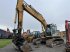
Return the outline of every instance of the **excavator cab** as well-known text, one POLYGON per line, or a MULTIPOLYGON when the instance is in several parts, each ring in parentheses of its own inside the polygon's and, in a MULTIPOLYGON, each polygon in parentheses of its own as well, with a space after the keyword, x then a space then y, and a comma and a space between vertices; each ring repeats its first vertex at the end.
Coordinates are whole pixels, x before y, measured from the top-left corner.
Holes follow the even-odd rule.
POLYGON ((54 24, 48 24, 47 27, 46 32, 46 36, 52 38, 53 36, 57 36, 56 32, 57 30, 57 26, 54 24))
POLYGON ((47 26, 46 32, 47 34, 45 35, 49 36, 53 36, 51 34, 51 28, 50 24, 48 25, 47 26))

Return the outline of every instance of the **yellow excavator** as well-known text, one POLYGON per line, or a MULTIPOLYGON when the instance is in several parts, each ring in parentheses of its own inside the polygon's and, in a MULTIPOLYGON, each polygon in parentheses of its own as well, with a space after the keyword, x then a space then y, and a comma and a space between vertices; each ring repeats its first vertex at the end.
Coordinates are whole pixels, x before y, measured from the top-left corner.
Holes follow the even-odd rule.
POLYGON ((17 26, 17 27, 18 28, 13 30, 14 35, 13 36, 13 41, 12 39, 13 43, 19 48, 20 51, 20 46, 22 45, 25 40, 21 35, 22 29, 23 17, 23 12, 26 11, 27 12, 40 22, 45 30, 46 30, 47 26, 47 24, 43 16, 30 5, 29 5, 23 0, 17 0, 16 11, 15 21, 14 23, 19 24, 17 26), (17 23, 15 22, 17 21, 19 22, 17 23), (18 20, 16 20, 17 18, 18 20))
MULTIPOLYGON (((45 31, 44 32, 45 32, 44 34, 47 36, 47 39, 49 35, 51 37, 50 33, 51 34, 51 31, 48 33, 49 29, 48 29, 48 31, 47 31, 47 28, 50 28, 50 25, 47 25, 47 23, 46 20, 44 18, 41 13, 41 14, 37 11, 32 6, 27 4, 24 0, 17 0, 17 5, 16 5, 16 16, 15 16, 15 22, 14 23, 17 24, 17 29, 14 29, 13 32, 14 35, 13 35, 13 40, 12 40, 14 44, 18 47, 19 50, 22 50, 20 48, 23 45, 23 43, 26 40, 21 36, 22 33, 21 32, 22 32, 22 23, 23 23, 23 13, 25 11, 28 12, 29 14, 32 15, 34 18, 37 19, 42 25, 45 31), (16 21, 18 21, 18 23, 16 23, 16 21), (18 20, 16 20, 17 18, 18 20), (46 33, 48 33, 47 35, 46 33)), ((43 36, 42 37, 43 37, 43 36)))

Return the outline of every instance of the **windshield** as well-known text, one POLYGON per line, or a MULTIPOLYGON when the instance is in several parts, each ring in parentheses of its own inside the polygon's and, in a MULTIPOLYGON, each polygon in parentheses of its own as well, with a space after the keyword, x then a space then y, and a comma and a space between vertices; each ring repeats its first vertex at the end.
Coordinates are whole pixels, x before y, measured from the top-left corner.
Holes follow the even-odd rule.
POLYGON ((57 26, 53 24, 52 24, 48 25, 48 26, 46 30, 47 35, 49 35, 53 36, 53 34, 55 34, 57 30, 57 26))

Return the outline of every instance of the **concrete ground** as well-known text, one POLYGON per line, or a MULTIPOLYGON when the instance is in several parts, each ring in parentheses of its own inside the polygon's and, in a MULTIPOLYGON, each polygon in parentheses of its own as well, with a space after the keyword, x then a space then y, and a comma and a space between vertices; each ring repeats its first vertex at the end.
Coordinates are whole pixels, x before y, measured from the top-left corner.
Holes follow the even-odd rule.
POLYGON ((0 48, 0 52, 18 52, 14 49, 13 44, 9 44, 9 45, 3 48, 0 48))
POLYGON ((65 50, 64 51, 64 46, 58 46, 51 48, 49 48, 45 46, 40 46, 40 48, 35 48, 33 52, 64 52, 65 50))
MULTIPOLYGON (((64 48, 66 47, 62 46, 56 46, 52 48, 49 48, 44 45, 42 45, 38 48, 34 48, 36 47, 32 46, 33 51, 30 52, 64 52, 64 48)), ((15 47, 14 49, 13 44, 11 44, 5 47, 0 49, 0 52, 17 52, 19 51, 15 50, 15 47)))
MULTIPOLYGON (((39 48, 35 48, 35 46, 34 46, 31 44, 30 44, 33 50, 33 51, 30 52, 65 52, 65 46, 64 45, 60 46, 55 46, 52 48, 47 47, 44 45, 40 45, 40 47, 39 48)), ((18 51, 17 51, 13 45, 14 44, 9 44, 9 45, 3 48, 0 48, 0 52, 20 52, 18 51)), ((64 37, 64 42, 66 42, 65 38, 64 37)))

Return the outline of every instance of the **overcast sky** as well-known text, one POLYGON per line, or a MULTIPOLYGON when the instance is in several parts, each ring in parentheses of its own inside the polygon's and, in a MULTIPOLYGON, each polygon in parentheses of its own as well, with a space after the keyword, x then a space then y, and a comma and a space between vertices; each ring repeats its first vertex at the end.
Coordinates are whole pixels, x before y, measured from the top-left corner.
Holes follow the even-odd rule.
MULTIPOLYGON (((48 24, 51 23, 52 23, 56 24, 59 30, 63 31, 65 27, 65 20, 70 20, 70 0, 25 0, 28 4, 33 6, 36 10, 42 14, 48 24)), ((13 21, 14 23, 15 11, 17 0, 0 0, 0 28, 6 29, 6 27, 10 27, 8 28, 13 29, 14 28, 14 24, 13 21)), ((38 30, 41 31, 41 26, 40 22, 39 22, 26 12, 24 12, 23 26, 23 28, 27 30, 28 29, 34 30, 38 30)))

